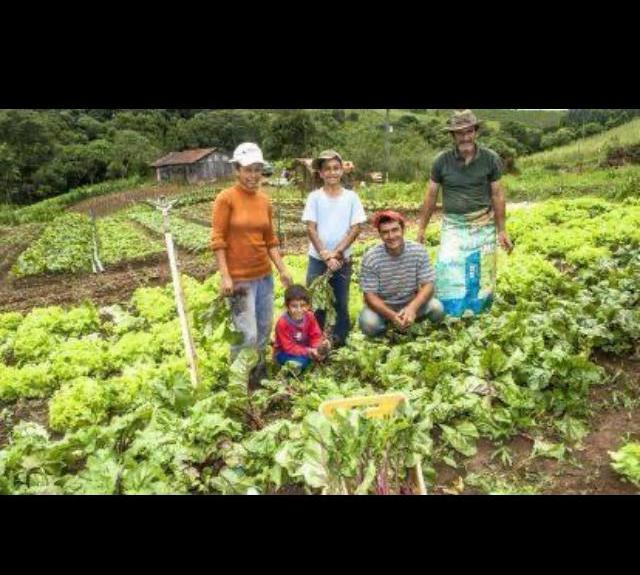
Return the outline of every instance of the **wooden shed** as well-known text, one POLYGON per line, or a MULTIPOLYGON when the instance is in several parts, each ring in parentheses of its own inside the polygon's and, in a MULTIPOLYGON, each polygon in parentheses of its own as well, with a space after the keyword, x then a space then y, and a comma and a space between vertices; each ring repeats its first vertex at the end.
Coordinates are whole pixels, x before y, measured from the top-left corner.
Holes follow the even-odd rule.
POLYGON ((182 181, 191 184, 221 179, 230 176, 233 172, 233 168, 229 161, 229 156, 215 148, 207 148, 203 149, 196 149, 170 153, 150 165, 156 169, 157 182, 182 181))

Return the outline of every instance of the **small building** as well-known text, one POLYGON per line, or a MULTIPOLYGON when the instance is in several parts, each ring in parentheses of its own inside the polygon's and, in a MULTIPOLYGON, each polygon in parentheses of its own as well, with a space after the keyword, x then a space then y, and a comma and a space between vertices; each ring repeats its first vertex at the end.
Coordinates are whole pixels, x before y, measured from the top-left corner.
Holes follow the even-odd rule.
POLYGON ((170 153, 150 165, 156 169, 157 182, 173 182, 180 181, 192 184, 199 182, 221 179, 232 175, 233 168, 229 161, 229 156, 214 148, 196 149, 170 153))

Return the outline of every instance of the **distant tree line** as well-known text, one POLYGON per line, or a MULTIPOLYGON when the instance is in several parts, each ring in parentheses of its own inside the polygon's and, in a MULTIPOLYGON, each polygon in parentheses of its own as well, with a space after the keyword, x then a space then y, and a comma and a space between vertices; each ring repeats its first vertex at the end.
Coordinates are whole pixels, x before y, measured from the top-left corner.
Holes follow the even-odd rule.
MULTIPOLYGON (((88 184, 135 175, 150 175, 149 163, 170 151, 201 147, 216 147, 229 152, 242 141, 254 141, 260 144, 270 160, 289 160, 299 157, 310 157, 321 149, 335 147, 356 163, 360 177, 371 171, 388 171, 392 179, 410 181, 426 177, 433 157, 451 143, 450 136, 443 131, 448 115, 444 110, 433 110, 418 114, 408 112, 393 119, 393 131, 385 136, 384 114, 371 110, 282 110, 118 109, 9 110, 0 110, 0 202, 26 204, 88 184), (385 139, 390 143, 388 156, 385 139)), ((514 120, 505 120, 483 128, 481 141, 496 150, 505 160, 507 167, 513 167, 517 157, 567 143, 577 138, 593 134, 629 120, 638 114, 639 110, 570 110, 560 125, 539 127, 514 120)))

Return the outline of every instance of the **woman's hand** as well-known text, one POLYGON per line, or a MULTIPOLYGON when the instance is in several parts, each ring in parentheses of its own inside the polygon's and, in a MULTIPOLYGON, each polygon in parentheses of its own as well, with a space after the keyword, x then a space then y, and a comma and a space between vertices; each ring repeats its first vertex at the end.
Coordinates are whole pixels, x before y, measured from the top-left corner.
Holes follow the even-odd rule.
POLYGON ((232 278, 229 276, 221 276, 221 292, 224 297, 231 297, 234 292, 234 286, 232 278))
POLYGON ((293 280, 291 276, 287 270, 283 270, 279 272, 280 281, 284 288, 286 289, 292 286, 293 284, 293 280))

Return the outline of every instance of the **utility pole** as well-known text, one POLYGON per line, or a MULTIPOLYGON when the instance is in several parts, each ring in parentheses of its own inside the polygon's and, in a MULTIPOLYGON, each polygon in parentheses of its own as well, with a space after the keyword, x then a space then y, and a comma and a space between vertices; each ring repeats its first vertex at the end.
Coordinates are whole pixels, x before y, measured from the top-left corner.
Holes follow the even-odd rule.
POLYGON ((386 183, 389 183, 390 153, 390 146, 389 135, 391 130, 390 119, 390 109, 386 109, 385 135, 385 159, 386 179, 386 183))
POLYGON ((580 134, 577 140, 578 158, 578 168, 579 172, 582 172, 583 166, 582 141, 585 136, 585 117, 586 111, 584 111, 577 117, 580 121, 580 134))

